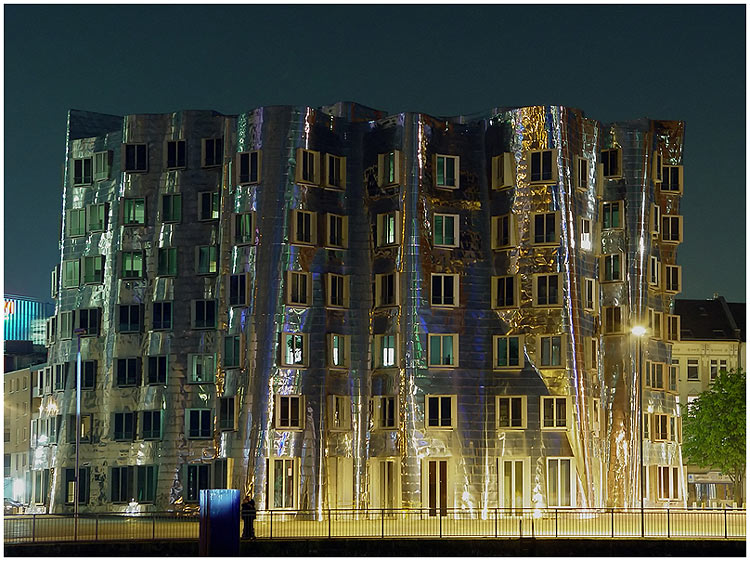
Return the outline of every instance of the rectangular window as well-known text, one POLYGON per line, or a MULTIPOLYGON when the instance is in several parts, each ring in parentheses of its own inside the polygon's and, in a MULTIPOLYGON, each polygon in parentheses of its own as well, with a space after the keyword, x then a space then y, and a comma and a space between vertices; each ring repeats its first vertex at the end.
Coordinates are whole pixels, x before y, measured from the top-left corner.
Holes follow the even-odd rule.
POLYGON ((139 503, 155 503, 158 466, 152 465, 142 465, 136 467, 137 482, 135 499, 139 503))
POLYGON ((94 181, 100 181, 109 179, 109 174, 111 165, 112 153, 111 151, 94 152, 94 181))
POLYGON ((376 274, 375 277, 376 282, 375 299, 375 307, 381 307, 398 305, 399 301, 398 294, 398 273, 390 273, 388 274, 376 274))
POLYGON ((178 249, 175 247, 158 248, 158 255, 157 274, 162 277, 169 276, 177 276, 177 263, 178 249))
POLYGON ((108 207, 108 203, 102 203, 100 204, 94 204, 86 206, 87 216, 87 228, 89 232, 93 232, 106 231, 107 225, 108 207))
POLYGON ((460 169, 459 156, 436 154, 434 160, 436 166, 435 181, 435 186, 439 188, 457 189, 459 186, 459 171, 460 169))
POLYGON ((459 237, 459 215, 439 214, 433 214, 433 244, 437 247, 458 247, 459 237))
POLYGON ((399 169, 400 151, 392 151, 390 152, 378 155, 378 185, 382 187, 397 184, 399 175, 399 169))
POLYGON ((217 300, 195 300, 193 303, 193 328, 198 329, 216 329, 216 315, 217 300))
POLYGON ((400 240, 400 213, 397 211, 377 215, 377 244, 379 247, 397 244, 400 240))
POLYGON ((397 366, 397 336, 393 334, 387 334, 383 335, 375 335, 376 357, 376 367, 388 368, 397 366))
POLYGON ((332 307, 348 307, 349 303, 349 276, 339 275, 331 273, 327 273, 325 276, 326 284, 326 305, 332 307))
POLYGON ((63 288, 75 288, 79 286, 80 282, 80 264, 78 260, 63 261, 63 288))
POLYGON ((595 336, 587 339, 587 356, 587 367, 594 370, 598 369, 598 340, 595 336))
POLYGON ((546 183, 555 182, 557 178, 556 162, 553 157, 554 150, 539 150, 530 152, 530 183, 546 183))
POLYGON ((683 235, 682 216, 676 215, 664 215, 662 218, 662 241, 669 243, 681 243, 683 235))
POLYGON ((189 439, 206 439, 212 437, 213 425, 210 409, 186 409, 186 416, 187 428, 186 434, 189 439))
POLYGON ((237 184, 255 184, 260 182, 260 151, 255 151, 243 152, 237 154, 237 184))
POLYGON ((218 247, 210 244, 210 246, 200 246, 196 247, 196 270, 197 274, 215 274, 217 271, 218 247))
POLYGON ((532 216, 532 243, 537 245, 552 244, 559 244, 560 240, 558 222, 558 213, 553 212, 549 213, 533 213, 532 216))
POLYGON ((716 359, 711 359, 709 364, 710 368, 709 372, 710 376, 710 381, 714 381, 716 378, 718 374, 719 369, 718 364, 718 360, 716 359))
POLYGON ((598 291, 596 287, 596 279, 584 278, 583 293, 583 301, 584 309, 594 311, 597 309, 598 295, 598 291))
POLYGON ((215 354, 189 354, 189 374, 188 383, 213 383, 215 376, 215 354))
POLYGON ((618 229, 623 227, 623 216, 622 211, 623 201, 610 202, 602 203, 602 227, 605 229, 618 229))
POLYGON ((219 217, 219 192, 202 192, 198 194, 198 221, 204 221, 217 220, 219 217))
POLYGON ((591 251, 593 248, 593 237, 591 227, 591 220, 582 218, 580 220, 580 239, 581 249, 588 251, 591 251))
POLYGON ((114 413, 114 440, 119 441, 132 441, 135 436, 135 414, 131 412, 124 413, 114 413))
POLYGON ((53 391, 64 391, 66 386, 68 372, 69 366, 74 363, 63 363, 59 364, 54 364, 54 380, 53 391))
POLYGON ((492 296, 493 308, 503 308, 516 307, 516 278, 513 276, 504 276, 500 277, 492 277, 492 286, 493 292, 492 296))
POLYGON ((553 274, 549 275, 534 275, 533 296, 534 306, 557 306, 562 305, 562 288, 559 274, 553 274))
POLYGON ((429 367, 454 367, 458 365, 458 334, 428 334, 429 344, 429 367))
POLYGON ((498 369, 511 368, 521 368, 523 365, 523 337, 519 335, 507 336, 493 336, 494 342, 493 348, 494 350, 494 368, 498 369))
POLYGON ((116 383, 118 387, 129 387, 138 385, 140 382, 140 358, 136 357, 132 357, 128 358, 122 358, 116 359, 116 383))
POLYGON ((296 179, 297 183, 303 183, 316 185, 320 185, 319 152, 300 148, 297 151, 297 156, 296 179))
POLYGON ((122 280, 139 279, 143 277, 143 255, 141 251, 121 251, 121 276, 122 280))
POLYGON ((240 346, 241 339, 239 335, 224 336, 224 353, 223 360, 225 368, 238 368, 241 364, 241 344, 240 346))
POLYGON ((122 161, 124 162, 123 171, 132 173, 137 172, 147 172, 148 168, 148 155, 147 144, 143 143, 129 143, 123 145, 124 155, 122 161))
POLYGON ((66 211, 66 229, 68 237, 73 237, 84 236, 86 233, 85 210, 83 207, 78 209, 73 209, 66 211))
POLYGON ((654 431, 653 439, 656 440, 666 441, 669 440, 669 415, 663 414, 654 414, 654 431))
POLYGON ((164 194, 161 199, 162 203, 161 210, 161 221, 164 223, 177 223, 181 222, 182 206, 182 198, 181 194, 164 194))
POLYGON ((653 311, 652 320, 650 324, 651 333, 651 337, 655 339, 662 339, 663 335, 663 313, 658 311, 653 311))
POLYGON ((301 333, 282 333, 282 340, 283 344, 282 353, 282 366, 288 366, 292 367, 299 366, 307 366, 307 334, 301 333))
POLYGON ((349 336, 345 335, 330 333, 332 334, 328 334, 328 348, 329 366, 336 368, 343 368, 348 367, 349 361, 349 336))
POLYGON ((275 428, 288 430, 291 429, 302 429, 303 425, 302 410, 302 396, 296 395, 276 395, 275 406, 275 419, 276 421, 275 428))
POLYGON ((660 272, 661 266, 658 258, 654 256, 649 256, 649 285, 658 287, 660 283, 660 272))
POLYGON ((687 359, 687 381, 697 381, 700 379, 699 374, 699 359, 687 359))
POLYGON ((168 330, 172 329, 172 302, 153 302, 153 316, 152 320, 153 324, 153 330, 168 330))
MULTIPOLYGON (((78 503, 81 504, 87 504, 89 500, 89 485, 90 479, 88 467, 79 467, 78 478, 79 476, 78 503)), ((75 500, 75 474, 76 470, 73 468, 65 468, 65 504, 73 504, 75 500)))
POLYGON ((193 464, 187 466, 186 502, 198 502, 201 490, 211 488, 210 479, 210 470, 211 466, 207 464, 193 464))
POLYGON ((299 210, 292 211, 292 238, 291 243, 304 244, 315 244, 317 240, 317 222, 316 213, 299 210))
POLYGON ((246 212, 244 213, 236 213, 233 217, 234 222, 233 235, 233 243, 236 245, 251 245, 255 243, 254 216, 254 212, 246 212))
POLYGON ((551 335, 547 336, 539 336, 540 358, 540 365, 543 367, 559 367, 563 365, 563 339, 561 335, 551 335))
POLYGON ((268 470, 269 483, 267 487, 267 503, 271 509, 294 509, 296 505, 296 490, 298 486, 297 479, 298 466, 295 458, 269 458, 267 466, 268 470))
POLYGON ((312 302, 312 277, 311 273, 301 272, 287 271, 287 304, 294 306, 309 306, 312 302))
POLYGON ((682 193, 683 189, 683 166, 678 166, 664 165, 662 168, 662 176, 661 191, 664 191, 672 193, 682 193))
POLYGON ((607 150, 602 150, 600 156, 603 168, 603 178, 614 178, 622 176, 621 169, 621 149, 609 149, 607 150))
POLYGON ((337 395, 331 395, 329 398, 329 430, 347 431, 351 429, 351 400, 349 396, 337 395))
POLYGON ((679 368, 679 361, 673 360, 671 365, 669 367, 669 378, 668 391, 673 392, 677 392, 677 387, 679 368))
POLYGON ((236 410, 235 403, 236 399, 233 395, 228 397, 223 397, 219 398, 219 431, 232 431, 236 430, 236 410))
POLYGON ((136 226, 145 225, 145 219, 146 205, 145 198, 123 198, 123 225, 128 226, 136 226))
POLYGON ((59 337, 61 340, 68 339, 72 339, 73 327, 73 311, 66 311, 64 312, 60 312, 58 326, 59 324, 59 337))
POLYGON ((543 422, 542 427, 545 429, 566 429, 568 425, 567 414, 567 397, 554 397, 542 396, 541 399, 543 422))
POLYGON ((148 385, 166 385, 167 381, 168 365, 168 357, 165 355, 161 355, 157 356, 149 356, 148 359, 147 382, 148 385))
POLYGON ((678 467, 665 466, 657 466, 658 482, 658 498, 661 500, 676 500, 680 498, 679 469, 678 467))
POLYGON ((652 165, 652 175, 654 183, 662 183, 662 166, 663 160, 662 155, 659 150, 653 152, 652 165))
POLYGON ((325 154, 325 182, 324 186, 339 189, 344 189, 346 186, 346 157, 336 156, 332 154, 325 154))
POLYGON ((589 160, 580 157, 576 157, 576 168, 575 182, 576 188, 583 190, 587 190, 589 185, 589 160))
POLYGON ((432 306, 437 306, 456 307, 459 303, 459 275, 455 274, 431 274, 432 281, 431 286, 431 302, 432 306))
POLYGON ((83 277, 84 284, 100 284, 103 282, 104 262, 104 255, 94 255, 92 256, 86 256, 82 257, 83 277))
POLYGON ((326 244, 328 247, 339 248, 346 248, 348 245, 348 217, 329 213, 330 214, 326 214, 326 224, 327 228, 326 239, 326 244))
POLYGON ((651 204, 651 234, 653 238, 657 238, 660 232, 660 228, 661 224, 660 216, 661 210, 658 204, 651 204))
POLYGON ((397 398, 394 396, 374 396, 372 399, 374 426, 375 429, 397 429, 398 417, 397 398))
POLYGON ((134 498, 132 494, 133 487, 134 469, 133 465, 124 467, 115 467, 111 468, 111 502, 116 503, 124 503, 128 502, 134 498))
POLYGON ((82 389, 87 390, 92 390, 95 388, 97 371, 97 360, 82 360, 81 385, 82 389))
POLYGON ((677 293, 681 292, 681 266, 675 265, 664 265, 665 292, 677 293))
POLYGON ((650 431, 650 419, 651 415, 648 413, 644 413, 643 416, 643 437, 647 440, 651 438, 650 431))
POLYGON ((209 167, 222 165, 223 161, 223 138, 206 138, 202 140, 202 167, 209 167))
POLYGON ((666 390, 665 369, 665 364, 656 362, 647 362, 647 366, 650 370, 650 376, 649 376, 651 383, 651 387, 656 390, 666 390))
POLYGON ((569 507, 573 506, 573 490, 572 477, 573 463, 571 458, 547 458, 547 507, 551 508, 562 507, 569 507))
POLYGON ((513 186, 514 182, 513 178, 514 166, 515 162, 513 153, 503 153, 492 158, 492 189, 501 189, 513 186))
POLYGON ((143 440, 157 440, 161 439, 161 410, 154 410, 152 411, 143 411, 141 414, 141 435, 143 440))
POLYGON ((141 331, 141 310, 140 305, 119 305, 118 318, 118 331, 122 333, 136 333, 141 331))
POLYGON ((75 320, 74 325, 76 329, 82 329, 83 331, 82 337, 89 336, 98 336, 101 317, 101 308, 84 308, 75 311, 75 320))
POLYGON ((619 253, 615 254, 611 254, 602 256, 602 263, 604 271, 603 278, 604 281, 608 282, 623 281, 623 255, 619 253))
POLYGON ((604 318, 604 334, 614 334, 623 333, 623 308, 619 306, 603 306, 604 318))
POLYGON ((166 141, 165 162, 165 169, 180 169, 186 167, 186 141, 183 140, 166 141))
POLYGON ((77 158, 73 159, 73 185, 75 186, 92 184, 93 180, 93 169, 92 171, 93 163, 92 158, 77 158))
MULTIPOLYGON (((93 414, 82 414, 80 418, 81 423, 80 428, 80 441, 83 443, 87 443, 91 441, 91 435, 93 423, 93 414)), ((75 443, 76 437, 76 414, 68 415, 67 428, 67 439, 69 443, 75 443)))
POLYGON ((454 427, 454 416, 456 397, 455 395, 426 395, 425 398, 427 411, 425 415, 426 425, 427 428, 445 428, 450 429, 454 427))
POLYGON ((497 427, 504 429, 526 429, 526 396, 497 396, 496 406, 497 416, 497 427))
POLYGON ((245 272, 240 274, 230 275, 228 280, 229 284, 229 304, 231 307, 238 306, 247 306, 249 301, 248 294, 248 276, 245 272))

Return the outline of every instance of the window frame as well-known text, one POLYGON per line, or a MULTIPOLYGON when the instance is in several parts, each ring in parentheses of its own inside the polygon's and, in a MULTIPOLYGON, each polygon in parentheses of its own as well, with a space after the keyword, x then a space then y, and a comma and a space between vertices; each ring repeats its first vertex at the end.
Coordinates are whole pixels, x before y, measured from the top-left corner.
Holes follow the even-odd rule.
POLYGON ((299 184, 319 186, 321 182, 321 160, 319 151, 302 148, 297 148, 296 156, 295 177, 295 182, 299 184), (305 173, 305 165, 309 167, 310 162, 313 164, 312 177, 305 173))
POLYGON ((317 213, 312 211, 297 209, 292 210, 291 233, 290 243, 294 245, 313 246, 317 245, 317 213), (309 215, 310 227, 309 240, 301 239, 299 229, 299 217, 309 215))
POLYGON ((223 336, 222 341, 222 364, 225 369, 234 369, 242 367, 243 361, 242 337, 238 334, 228 334, 223 336))
MULTIPOLYGON (((492 309, 507 309, 518 308, 519 304, 519 279, 518 275, 500 275, 491 277, 491 297, 492 309), (506 297, 508 293, 507 286, 507 279, 511 279, 512 285, 511 289, 512 297, 512 301, 510 304, 504 303, 501 306, 500 299, 501 288, 500 285, 502 280, 504 294, 506 297)), ((504 296, 503 301, 507 300, 504 296)))
POLYGON ((558 179, 557 159, 558 149, 538 149, 528 151, 526 155, 528 168, 528 180, 530 185, 549 185, 556 184, 558 179), (539 177, 534 179, 534 161, 537 154, 539 155, 539 164, 541 169, 539 169, 539 177), (550 162, 550 169, 545 171, 544 160, 546 154, 549 154, 550 162))
POLYGON ((113 412, 112 431, 112 440, 118 442, 131 442, 135 440, 137 429, 136 422, 136 416, 135 412, 113 412), (117 418, 121 418, 122 430, 118 433, 117 428, 118 422, 117 418), (128 432, 127 423, 128 418, 130 421, 130 429, 128 432))
POLYGON ((168 331, 173 329, 173 301, 156 301, 152 303, 152 331, 168 331), (164 320, 165 305, 168 305, 169 317, 168 326, 164 326, 165 321, 164 320), (155 321, 157 316, 156 308, 157 304, 160 308, 160 325, 158 328, 155 321))
POLYGON ((308 367, 309 359, 309 333, 281 331, 280 359, 280 363, 283 368, 294 368, 299 369, 308 367), (301 347, 298 347, 295 340, 291 351, 295 353, 299 350, 301 354, 301 358, 299 362, 295 362, 287 360, 289 355, 287 353, 287 337, 300 337, 301 347))
POLYGON ((212 409, 208 408, 185 408, 185 440, 205 440, 213 438, 214 430, 214 425, 212 415, 212 409), (192 428, 194 415, 198 422, 195 430, 192 428))
POLYGON ((289 395, 274 394, 274 429, 278 431, 300 431, 304 429, 305 422, 305 399, 303 394, 287 394, 289 395), (288 406, 289 416, 287 425, 283 423, 282 412, 282 402, 289 399, 288 406), (298 416, 296 425, 293 423, 294 419, 292 413, 292 406, 293 400, 297 400, 297 408, 298 416))
POLYGON ((100 254, 101 255, 86 255, 81 257, 82 284, 86 285, 95 284, 103 284, 104 270, 106 261, 105 256, 100 254))
POLYGON ((350 395, 334 394, 328 396, 328 430, 332 432, 346 432, 352 430, 352 401, 350 395))
MULTIPOLYGON (((567 360, 567 341, 564 334, 539 334, 537 337, 537 358, 538 368, 543 369, 560 369, 565 367, 567 360), (560 362, 556 364, 552 363, 546 364, 543 361, 543 347, 545 339, 552 339, 554 338, 560 338, 560 362)), ((553 347, 550 347, 550 360, 553 355, 552 351, 553 347)), ((555 341, 550 341, 551 345, 555 341)))
POLYGON ((62 268, 62 289, 77 288, 80 286, 80 261, 76 258, 71 260, 64 260, 62 268))
POLYGON ((457 422, 457 394, 425 394, 424 397, 424 422, 425 430, 455 430, 457 422), (445 398, 450 399, 450 425, 443 424, 441 415, 445 398), (437 417, 439 424, 431 424, 432 415, 430 415, 432 407, 431 403, 431 399, 438 399, 437 404, 438 408, 437 417))
POLYGON ((438 248, 455 248, 459 247, 460 235, 460 214, 448 214, 435 212, 431 223, 432 229, 432 237, 433 247, 438 248), (446 237, 446 227, 445 223, 447 218, 453 219, 453 226, 452 230, 453 239, 453 243, 445 243, 446 237), (438 235, 438 225, 437 227, 438 218, 441 218, 441 225, 440 232, 443 243, 438 243, 437 239, 438 235))
POLYGON ((677 294, 682 291, 681 266, 679 265, 668 264, 664 263, 663 266, 664 290, 666 293, 677 294), (676 280, 677 286, 674 286, 674 278, 671 278, 670 271, 675 269, 676 273, 676 280))
POLYGON ((514 215, 510 213, 500 215, 491 216, 491 249, 496 250, 503 250, 512 248, 517 245, 516 238, 516 221, 514 215), (500 240, 501 223, 507 221, 508 236, 507 243, 500 243, 505 240, 500 240))
POLYGON ((433 369, 458 368, 459 364, 459 333, 428 333, 427 336, 428 364, 428 368, 433 369), (453 359, 452 362, 448 364, 444 364, 442 360, 445 356, 444 339, 451 336, 451 355, 453 359), (433 363, 432 342, 434 338, 440 338, 440 360, 438 364, 433 363))
POLYGON ((336 155, 329 153, 325 153, 323 158, 324 168, 323 181, 322 186, 326 188, 342 191, 346 190, 347 181, 346 174, 346 157, 336 155), (331 181, 331 173, 332 169, 334 173, 334 180, 338 179, 338 183, 331 181))
POLYGON ((575 188, 581 191, 588 191, 590 184, 590 160, 581 156, 575 156, 574 161, 575 162, 574 175, 575 188), (581 174, 581 165, 585 163, 585 174, 581 174))
POLYGON ((600 209, 601 225, 602 230, 624 230, 624 200, 616 200, 614 201, 602 201, 600 209), (618 223, 616 226, 611 225, 613 222, 614 211, 616 210, 618 223), (609 227, 607 224, 606 219, 609 214, 609 227))
POLYGON ((661 237, 662 242, 669 244, 679 244, 683 242, 683 219, 682 215, 670 215, 668 214, 661 217, 662 222, 661 237), (673 224, 676 220, 677 224, 677 237, 675 238, 673 230, 673 224), (667 223, 670 226, 667 228, 667 223), (668 233, 670 235, 664 235, 668 233))
POLYGON ((492 157, 491 162, 491 190, 500 190, 514 187, 514 177, 515 159, 513 154, 509 152, 505 152, 492 157))
POLYGON ((625 333, 627 328, 626 321, 626 310, 624 306, 602 306, 602 334, 607 335, 621 335, 625 333))
POLYGON ((525 430, 528 426, 528 416, 527 395, 497 395, 495 398, 495 429, 506 431, 515 430, 525 430), (520 424, 516 425, 513 424, 514 418, 512 413, 513 409, 513 402, 520 399, 521 415, 520 424), (501 408, 501 401, 508 400, 508 425, 502 424, 500 412, 501 408))
POLYGON ((398 307, 400 304, 400 274, 397 272, 388 272, 390 273, 375 274, 375 308, 381 308, 398 307), (383 280, 388 276, 393 276, 393 294, 392 300, 384 301, 383 286, 383 280))
POLYGON ((256 220, 254 211, 247 211, 245 212, 235 212, 232 216, 232 244, 235 246, 241 246, 256 245, 256 220), (245 228, 246 224, 244 220, 245 216, 249 218, 249 228, 245 228))
POLYGON ((222 137, 201 138, 201 168, 210 168, 222 166, 224 162, 224 138, 222 137))
POLYGON ((139 304, 117 304, 117 332, 125 334, 140 333, 143 327, 143 307, 139 304), (127 315, 126 321, 123 321, 123 312, 127 315), (136 322, 133 321, 133 316, 135 316, 136 322))
POLYGON ((216 329, 218 324, 218 300, 214 299, 191 300, 191 329, 195 330, 216 329), (213 311, 213 322, 210 324, 208 323, 209 315, 210 303, 212 303, 213 311), (204 319, 199 323, 199 306, 203 306, 202 314, 204 319))
POLYGON ((141 357, 137 356, 128 356, 126 357, 117 357, 114 361, 114 387, 120 388, 135 387, 140 386, 142 381, 142 370, 141 357))
POLYGON ((163 164, 165 170, 171 171, 183 169, 186 169, 187 165, 187 143, 185 139, 176 139, 174 140, 165 140, 163 147, 163 155, 164 159, 163 164), (174 148, 174 156, 173 160, 170 160, 170 152, 173 146, 174 148), (180 158, 180 146, 182 149, 182 158, 180 158))
POLYGON ((571 417, 570 396, 547 395, 545 396, 540 396, 540 423, 542 431, 566 431, 571 429, 571 417), (548 419, 545 415, 545 403, 552 400, 552 414, 551 425, 547 425, 548 419), (564 403, 565 413, 564 424, 559 424, 560 420, 558 402, 564 403))
POLYGON ((248 150, 250 151, 237 152, 235 157, 236 167, 236 175, 235 180, 237 185, 256 185, 261 183, 261 173, 262 167, 261 150, 248 150), (243 159, 247 159, 247 175, 243 175, 243 159))
POLYGON ((625 254, 621 252, 601 255, 600 260, 600 265, 603 272, 600 276, 600 283, 605 283, 624 282, 625 264, 625 254), (615 255, 617 258, 619 267, 616 270, 617 274, 617 278, 614 278, 615 269, 612 264, 608 266, 607 262, 612 262, 615 255))
POLYGON ((86 206, 86 228, 88 233, 101 232, 105 232, 108 227, 108 217, 109 203, 94 203, 86 206), (97 222, 93 221, 91 216, 95 214, 102 214, 102 219, 100 223, 97 216, 97 222))
POLYGON ((200 245, 195 247, 195 274, 200 276, 209 275, 215 275, 218 273, 219 249, 217 245, 200 245))
POLYGON ((110 173, 112 162, 112 151, 108 150, 103 151, 98 151, 93 153, 93 178, 95 183, 101 181, 110 179, 110 173))
POLYGON ((436 189, 456 190, 460 189, 460 156, 447 154, 435 153, 432 159, 434 174, 434 179, 433 184, 436 189), (453 183, 447 183, 448 177, 447 163, 449 160, 453 162, 453 172, 452 177, 453 183), (442 164, 443 174, 443 183, 440 183, 440 163, 442 159, 442 164))
POLYGON ((312 304, 313 292, 312 287, 313 277, 311 272, 301 271, 286 271, 286 305, 290 307, 310 307, 312 304), (300 287, 299 279, 297 282, 297 292, 293 291, 295 278, 304 278, 305 287, 300 287), (299 298, 302 294, 302 288, 304 288, 305 300, 301 301, 299 298))
POLYGON ((562 283, 562 273, 541 273, 539 274, 532 274, 532 307, 539 308, 555 308, 563 306, 563 299, 564 295, 562 283), (539 284, 542 279, 546 279, 545 284, 547 296, 547 301, 543 303, 540 302, 540 297, 539 284), (557 285, 555 293, 555 302, 550 303, 551 297, 549 279, 555 277, 557 285))
MULTIPOLYGON (((492 350, 493 370, 519 370, 523 369, 525 364, 524 359, 525 343, 523 334, 506 334, 504 335, 493 335, 492 342, 492 350), (498 363, 500 358, 499 347, 500 340, 504 340, 508 341, 513 338, 518 339, 518 364, 510 364, 510 357, 506 356, 507 365, 499 365, 498 363)), ((506 341, 506 354, 510 354, 510 345, 506 341)))
POLYGON ((601 172, 603 179, 618 179, 623 177, 622 170, 622 148, 606 148, 601 150, 600 151, 599 156, 600 164, 602 168, 601 172), (611 153, 616 152, 614 162, 617 168, 613 174, 610 168, 612 163, 611 153), (605 152, 607 155, 608 160, 605 166, 605 152))
POLYGON ((188 361, 187 384, 214 384, 216 377, 216 371, 217 363, 215 353, 188 353, 188 361), (197 374, 199 362, 201 367, 201 371, 206 369, 209 365, 208 372, 209 376, 204 380, 198 378, 197 374))
POLYGON ((668 165, 662 165, 662 180, 660 186, 660 192, 668 194, 683 194, 684 185, 683 174, 683 165, 668 165), (676 173, 677 177, 677 189, 671 188, 675 185, 673 181, 673 175, 676 173), (667 171, 669 170, 677 170, 675 171, 667 171))
POLYGON ((237 396, 222 396, 218 398, 218 427, 220 432, 235 431, 237 430, 238 423, 237 396))
POLYGON ((399 400, 397 395, 373 395, 370 400, 371 406, 371 416, 373 420, 373 430, 398 430, 400 421, 399 414, 399 400), (393 402, 393 423, 388 424, 388 403, 393 402), (385 414, 383 405, 384 401, 387 404, 385 414))
POLYGON ((375 369, 396 369, 400 367, 400 350, 398 333, 374 334, 374 351, 373 356, 375 369), (384 343, 390 342, 387 338, 393 338, 393 364, 386 363, 385 355, 392 347, 385 347, 384 343))
POLYGON ((593 312, 597 312, 599 308, 598 304, 599 302, 599 294, 597 282, 596 278, 584 277, 582 287, 583 292, 582 297, 582 302, 584 310, 593 312), (589 292, 591 292, 591 298, 589 301, 589 292))
POLYGON ((579 242, 582 251, 594 251, 594 233, 592 227, 592 220, 584 217, 581 217, 579 221, 579 242))
POLYGON ((148 173, 149 167, 149 147, 147 143, 128 142, 122 144, 121 163, 123 172, 128 173, 148 173), (129 167, 129 158, 128 152, 132 150, 132 160, 133 166, 129 167), (140 148, 143 147, 142 154, 140 148))
POLYGON ((252 280, 249 273, 238 273, 236 274, 227 275, 227 303, 230 308, 239 307, 245 307, 249 306, 251 292, 250 288, 252 280))
POLYGON ((162 411, 163 410, 158 409, 154 410, 141 410, 140 435, 140 439, 146 441, 158 441, 162 439, 163 434, 162 411), (146 421, 147 417, 150 417, 150 430, 146 430, 147 421, 146 421), (154 430, 154 419, 158 419, 158 429, 154 430))
POLYGON ((92 185, 94 183, 93 176, 93 156, 87 156, 89 157, 72 158, 72 170, 71 177, 72 175, 71 183, 73 187, 92 185), (86 169, 88 166, 88 173, 86 169))
POLYGON ((120 275, 122 280, 140 280, 145 278, 144 261, 144 256, 143 251, 139 250, 132 251, 124 250, 120 252, 120 275), (137 256, 140 260, 140 267, 138 271, 134 268, 134 261, 137 256), (127 260, 131 261, 130 265, 132 269, 126 269, 127 260))
POLYGON ((540 247, 543 246, 560 246, 560 211, 553 211, 551 212, 533 212, 530 216, 530 242, 532 246, 540 247), (554 215, 554 223, 552 236, 548 235, 547 228, 547 219, 544 220, 544 241, 537 242, 537 217, 542 216, 548 216, 550 215, 554 215))
POLYGON ((338 333, 326 333, 327 349, 327 359, 328 367, 334 369, 345 369, 349 368, 350 362, 350 350, 351 336, 338 333), (336 355, 335 350, 337 341, 341 343, 339 351, 342 356, 337 364, 335 360, 334 361, 336 355))
POLYGON ((348 248, 348 216, 331 213, 325 213, 325 225, 326 229, 325 238, 325 247, 338 250, 348 248), (340 224, 339 237, 336 241, 340 241, 342 243, 334 243, 332 240, 332 235, 334 232, 334 228, 332 228, 332 222, 337 220, 340 224))
POLYGON ((460 306, 460 275, 456 273, 432 273, 430 279, 430 302, 432 308, 455 308, 460 306), (440 301, 436 303, 435 282, 435 278, 442 278, 441 287, 440 301), (445 303, 446 299, 445 292, 446 282, 452 287, 453 303, 445 303), (450 278, 450 282, 445 280, 450 278))
POLYGON ((161 195, 160 216, 160 221, 165 224, 170 223, 181 223, 182 215, 182 193, 166 193, 161 195))
POLYGON ((169 372, 170 362, 168 354, 164 354, 160 355, 147 355, 147 363, 145 385, 149 386, 154 385, 159 385, 163 386, 167 385, 169 378, 169 372))
POLYGON ((122 225, 125 227, 137 227, 146 226, 148 221, 147 208, 147 200, 145 196, 143 197, 122 197, 122 225), (139 206, 142 207, 142 219, 139 220, 139 206))
POLYGON ((325 291, 325 304, 327 308, 344 309, 349 308, 350 302, 350 275, 343 275, 335 273, 324 273, 325 291), (337 300, 340 295, 341 303, 334 302, 334 284, 340 284, 341 290, 341 295, 336 294, 337 300))
POLYGON ((680 331, 681 327, 681 318, 679 315, 671 314, 667 314, 666 317, 666 337, 667 341, 675 342, 679 342, 681 339, 681 335, 680 331))
POLYGON ((220 193, 217 191, 201 191, 197 193, 197 218, 198 222, 209 222, 219 220, 221 215, 220 208, 221 210, 220 193))
POLYGON ((399 245, 401 233, 400 211, 395 210, 384 213, 380 213, 376 215, 376 247, 385 247, 399 245), (390 229, 386 227, 390 221, 389 217, 393 216, 393 224, 392 241, 390 241, 390 229))
POLYGON ((66 217, 66 235, 71 238, 81 237, 86 236, 87 232, 86 227, 86 210, 84 206, 83 208, 73 208, 65 211, 66 217), (74 229, 72 226, 75 223, 78 227, 74 229), (72 216, 76 216, 76 221, 73 220, 72 216))
POLYGON ((392 150, 392 151, 378 154, 378 169, 377 173, 378 185, 380 187, 386 187, 400 184, 400 170, 401 150, 392 150), (393 166, 391 169, 390 165, 391 155, 393 155, 392 162, 393 166), (385 177, 386 173, 390 171, 393 173, 388 173, 388 178, 385 177), (386 157, 389 164, 386 168, 386 157), (390 179, 391 174, 393 176, 393 180, 390 179))

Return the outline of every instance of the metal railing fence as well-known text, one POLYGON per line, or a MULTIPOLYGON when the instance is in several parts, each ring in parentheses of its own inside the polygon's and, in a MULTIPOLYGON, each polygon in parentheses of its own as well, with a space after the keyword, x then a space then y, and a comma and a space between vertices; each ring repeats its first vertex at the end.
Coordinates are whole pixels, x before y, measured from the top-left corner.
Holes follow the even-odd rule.
MULTIPOLYGON (((412 509, 312 510, 278 510, 258 511, 255 526, 256 537, 270 539, 283 538, 518 538, 523 537, 546 538, 746 538, 746 511, 742 509, 656 509, 582 508, 512 509, 494 508, 481 510, 447 509, 412 509)), ((123 513, 80 514, 77 519, 69 514, 32 514, 6 515, 4 519, 5 543, 23 543, 77 541, 199 539, 199 520, 197 515, 171 512, 133 514, 123 513)))

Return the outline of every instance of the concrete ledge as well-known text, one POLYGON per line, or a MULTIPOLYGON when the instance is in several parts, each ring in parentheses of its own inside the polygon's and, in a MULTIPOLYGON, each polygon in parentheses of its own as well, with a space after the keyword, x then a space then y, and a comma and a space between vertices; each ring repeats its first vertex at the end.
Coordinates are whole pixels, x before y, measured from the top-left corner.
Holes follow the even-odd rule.
MULTIPOLYGON (((745 540, 645 539, 557 539, 553 538, 491 539, 458 538, 454 539, 379 539, 262 539, 241 542, 239 555, 268 557, 293 556, 479 556, 640 556, 746 556, 746 544, 745 540)), ((5 556, 45 556, 198 556, 198 540, 158 540, 154 541, 124 541, 30 544, 5 544, 5 556)))

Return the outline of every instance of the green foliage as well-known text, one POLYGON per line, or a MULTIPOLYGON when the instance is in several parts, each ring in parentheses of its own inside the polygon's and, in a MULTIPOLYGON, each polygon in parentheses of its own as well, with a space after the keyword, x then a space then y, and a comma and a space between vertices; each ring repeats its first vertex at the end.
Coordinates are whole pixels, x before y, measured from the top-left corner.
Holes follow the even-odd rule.
POLYGON ((735 487, 735 496, 741 500, 746 460, 746 373, 739 369, 735 371, 720 371, 709 389, 701 393, 699 397, 688 405, 683 405, 683 454, 689 463, 705 468, 718 469, 732 480, 735 487))

